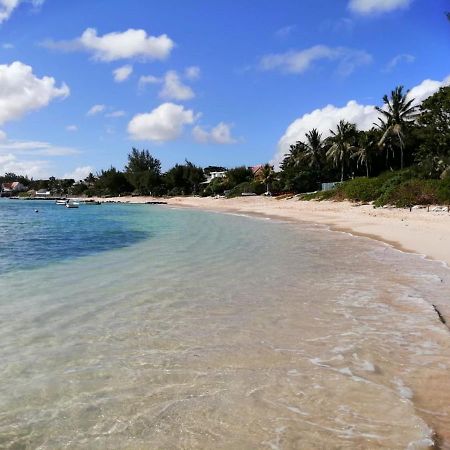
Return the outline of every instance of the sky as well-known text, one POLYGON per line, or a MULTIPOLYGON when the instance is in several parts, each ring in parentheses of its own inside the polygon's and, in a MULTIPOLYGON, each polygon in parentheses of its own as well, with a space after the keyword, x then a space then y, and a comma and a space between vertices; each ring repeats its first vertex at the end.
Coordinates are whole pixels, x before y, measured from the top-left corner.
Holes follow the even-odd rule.
POLYGON ((215 165, 229 167, 270 162, 277 165, 292 143, 302 139, 307 131, 316 126, 325 138, 341 118, 354 122, 362 129, 369 129, 377 117, 374 107, 397 85, 404 85, 417 103, 450 82, 450 23, 444 15, 450 8, 450 0, 213 0, 0 0, 0 173, 11 171, 37 178, 53 176, 79 179, 111 166, 122 170, 132 147, 147 149, 161 161, 164 171, 186 159, 200 166, 215 165))

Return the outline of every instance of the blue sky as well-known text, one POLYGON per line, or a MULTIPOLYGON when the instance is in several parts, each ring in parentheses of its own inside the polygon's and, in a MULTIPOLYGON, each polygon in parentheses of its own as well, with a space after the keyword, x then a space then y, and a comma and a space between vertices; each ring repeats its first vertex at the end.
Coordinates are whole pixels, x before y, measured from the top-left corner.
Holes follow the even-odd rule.
POLYGON ((450 81, 450 24, 443 13, 450 9, 449 0, 243 0, 236 2, 220 0, 167 0, 163 2, 135 0, 0 0, 0 172, 15 171, 37 177, 72 175, 78 177, 111 165, 122 168, 131 147, 145 148, 162 160, 164 170, 186 158, 199 165, 247 165, 280 160, 284 152, 311 127, 317 126, 324 134, 341 118, 354 121, 362 128, 369 128, 374 119, 373 105, 378 105, 383 95, 399 84, 412 88, 415 98, 422 99, 450 81))

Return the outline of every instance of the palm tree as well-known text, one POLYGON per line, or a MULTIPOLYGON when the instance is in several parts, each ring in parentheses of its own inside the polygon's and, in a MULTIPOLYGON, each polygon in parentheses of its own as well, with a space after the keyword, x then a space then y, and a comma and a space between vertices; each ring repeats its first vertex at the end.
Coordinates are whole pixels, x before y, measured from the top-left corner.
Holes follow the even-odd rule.
POLYGON ((333 161, 334 165, 341 167, 341 181, 344 181, 344 171, 346 163, 348 162, 352 154, 356 149, 355 143, 357 134, 356 125, 343 120, 341 120, 337 126, 336 131, 330 130, 331 135, 330 139, 331 145, 326 154, 327 158, 333 161))
POLYGON ((275 176, 275 172, 273 166, 267 163, 262 167, 261 172, 261 179, 266 186, 266 195, 269 195, 269 189, 270 183, 274 180, 275 176))
POLYGON ((406 125, 413 120, 415 115, 416 106, 413 106, 414 99, 408 99, 403 90, 403 86, 397 86, 391 93, 390 99, 386 94, 383 98, 384 108, 376 107, 376 109, 384 118, 380 119, 384 133, 378 144, 380 147, 384 147, 386 141, 390 136, 396 139, 400 151, 401 169, 404 167, 404 149, 405 145, 404 140, 406 125))
POLYGON ((374 149, 376 145, 372 130, 368 132, 360 132, 358 142, 358 146, 354 152, 351 157, 356 159, 357 168, 365 165, 366 173, 366 177, 369 178, 369 174, 371 162, 373 157, 374 149))
POLYGON ((321 160, 324 149, 324 142, 321 135, 315 127, 314 129, 304 135, 306 136, 306 141, 303 145, 303 155, 309 162, 310 167, 320 170, 321 164, 321 160))

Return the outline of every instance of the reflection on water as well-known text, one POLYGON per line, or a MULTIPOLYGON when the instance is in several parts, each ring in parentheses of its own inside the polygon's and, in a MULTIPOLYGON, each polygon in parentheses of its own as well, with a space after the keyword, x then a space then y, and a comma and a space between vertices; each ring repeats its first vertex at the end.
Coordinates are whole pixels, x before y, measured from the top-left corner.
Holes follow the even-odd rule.
POLYGON ((131 246, 23 272, 16 271, 1 275, 0 349, 0 447, 29 448, 307 448, 429 448, 434 428, 448 447, 450 424, 448 377, 450 365, 449 331, 438 320, 431 303, 444 302, 443 290, 448 290, 446 270, 436 263, 426 262, 370 241, 309 227, 207 213, 148 208, 138 220, 143 231, 157 220, 160 225, 155 237, 131 246))

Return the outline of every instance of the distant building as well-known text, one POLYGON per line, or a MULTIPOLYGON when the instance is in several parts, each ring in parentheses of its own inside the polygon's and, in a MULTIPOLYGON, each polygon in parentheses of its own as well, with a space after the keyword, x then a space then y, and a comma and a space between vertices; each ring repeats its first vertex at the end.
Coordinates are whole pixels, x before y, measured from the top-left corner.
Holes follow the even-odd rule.
POLYGON ((51 196, 51 192, 46 189, 41 189, 37 191, 35 196, 39 198, 47 198, 51 196))
POLYGON ((342 183, 343 182, 330 182, 326 183, 321 183, 321 189, 322 191, 326 191, 334 189, 342 183))
POLYGON ((2 186, 2 192, 9 193, 14 193, 23 192, 27 190, 27 189, 24 185, 19 182, 15 181, 17 182, 3 183, 2 186))
POLYGON ((207 176, 207 180, 203 183, 208 184, 213 180, 219 178, 225 178, 227 173, 226 171, 222 171, 218 172, 210 172, 207 176))
POLYGON ((261 179, 262 178, 263 170, 264 165, 260 164, 261 165, 257 165, 250 167, 250 168, 253 174, 253 177, 257 180, 261 179))

